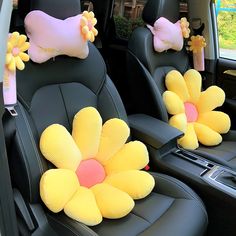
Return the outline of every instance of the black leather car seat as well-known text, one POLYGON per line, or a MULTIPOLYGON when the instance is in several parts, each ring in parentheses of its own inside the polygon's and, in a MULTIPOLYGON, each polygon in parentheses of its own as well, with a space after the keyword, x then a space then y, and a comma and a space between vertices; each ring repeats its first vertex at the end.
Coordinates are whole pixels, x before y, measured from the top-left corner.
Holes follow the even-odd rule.
MULTIPOLYGON (((18 96, 19 101, 16 108, 19 115, 15 118, 5 120, 6 133, 16 122, 16 130, 11 132, 7 139, 9 159, 12 177, 16 191, 23 197, 23 201, 18 198, 19 222, 26 221, 20 225, 21 235, 82 235, 123 236, 145 235, 176 236, 199 236, 204 234, 207 224, 207 215, 203 204, 199 197, 187 186, 174 178, 161 174, 153 173, 156 183, 154 191, 146 198, 136 202, 136 206, 131 213, 122 219, 114 220, 105 219, 98 226, 88 227, 67 217, 64 213, 54 214, 45 208, 39 197, 39 181, 42 173, 50 167, 41 154, 38 147, 40 134, 49 124, 58 123, 64 125, 70 132, 71 130, 73 116, 83 107, 92 106, 98 109, 104 121, 113 117, 121 118, 127 122, 127 117, 120 96, 107 74, 105 64, 100 54, 93 44, 89 43, 89 55, 86 59, 82 60, 65 56, 59 56, 42 64, 37 64, 31 61, 27 63, 24 71, 17 72, 18 96), (24 210, 24 204, 28 207, 24 210)), ((80 0, 33 0, 31 4, 31 9, 40 9, 53 16, 62 19, 80 13, 80 0)))
MULTIPOLYGON (((182 74, 190 68, 190 64, 185 47, 180 51, 168 50, 164 52, 160 53, 155 52, 153 46, 153 36, 150 30, 145 27, 138 27, 133 33, 129 41, 128 48, 127 64, 128 70, 127 70, 130 86, 136 89, 130 89, 131 94, 134 99, 132 103, 134 113, 144 113, 155 117, 163 121, 168 122, 168 115, 162 97, 162 93, 166 90, 165 85, 165 77, 168 72, 174 69, 178 70, 182 74)), ((230 168, 236 170, 236 133, 230 130, 229 134, 223 135, 223 141, 219 146, 209 147, 201 146, 197 149, 192 151, 208 159, 230 168)), ((160 17, 164 17, 174 23, 180 19, 179 12, 179 0, 149 0, 145 6, 143 12, 143 21, 151 26, 160 17)))

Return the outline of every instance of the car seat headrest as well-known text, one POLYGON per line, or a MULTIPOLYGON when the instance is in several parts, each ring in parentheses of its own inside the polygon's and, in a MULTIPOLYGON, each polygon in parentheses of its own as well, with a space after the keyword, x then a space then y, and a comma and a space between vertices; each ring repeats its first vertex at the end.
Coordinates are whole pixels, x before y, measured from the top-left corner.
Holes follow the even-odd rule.
POLYGON ((63 20, 69 17, 74 16, 80 13, 81 13, 81 11, 80 0, 35 0, 31 0, 31 11, 34 10, 40 10, 48 14, 49 15, 59 19, 61 19, 63 20))
POLYGON ((61 19, 65 19, 69 17, 74 16, 80 13, 81 13, 81 9, 80 0, 59 0, 61 1, 55 0, 19 0, 18 3, 18 11, 21 18, 22 19, 26 18, 25 17, 30 11, 35 10, 40 10, 56 18, 61 19))
POLYGON ((166 18, 170 21, 173 22, 177 22, 175 21, 179 20, 179 0, 148 0, 148 1, 145 6, 142 15, 142 17, 145 23, 152 25, 153 25, 156 20, 161 17, 165 17, 166 18))

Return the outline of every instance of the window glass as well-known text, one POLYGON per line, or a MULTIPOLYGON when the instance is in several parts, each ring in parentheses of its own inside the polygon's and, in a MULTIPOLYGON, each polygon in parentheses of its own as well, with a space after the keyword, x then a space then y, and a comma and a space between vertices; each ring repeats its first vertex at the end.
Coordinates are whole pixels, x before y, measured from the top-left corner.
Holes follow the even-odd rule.
POLYGON ((216 10, 218 26, 219 43, 220 51, 220 56, 222 57, 236 60, 236 1, 234 0, 217 0, 216 3, 216 10))
MULTIPOLYGON (((142 19, 142 12, 145 4, 147 0, 115 0, 114 10, 113 15, 115 23, 116 29, 116 34, 118 38, 127 39, 129 38, 131 34, 134 29, 140 26, 144 26, 145 24, 143 20, 142 19)), ((181 17, 186 16, 187 14, 187 0, 180 0, 180 9, 181 17)))

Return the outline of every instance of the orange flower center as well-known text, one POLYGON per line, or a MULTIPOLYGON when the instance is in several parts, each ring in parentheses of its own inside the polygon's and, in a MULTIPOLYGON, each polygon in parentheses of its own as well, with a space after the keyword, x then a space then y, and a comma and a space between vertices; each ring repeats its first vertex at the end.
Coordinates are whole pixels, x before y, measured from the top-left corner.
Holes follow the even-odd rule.
POLYGON ((12 49, 12 52, 13 56, 17 56, 20 52, 19 48, 15 47, 12 49))
POLYGON ((89 188, 97 184, 101 183, 105 179, 106 175, 104 168, 97 160, 91 159, 87 159, 89 160, 82 160, 78 167, 76 171, 76 174, 78 178, 80 185, 85 187, 89 188))
POLYGON ((197 109, 195 105, 189 102, 185 102, 184 104, 185 110, 185 114, 187 118, 187 122, 189 123, 197 121, 198 117, 198 113, 197 109))

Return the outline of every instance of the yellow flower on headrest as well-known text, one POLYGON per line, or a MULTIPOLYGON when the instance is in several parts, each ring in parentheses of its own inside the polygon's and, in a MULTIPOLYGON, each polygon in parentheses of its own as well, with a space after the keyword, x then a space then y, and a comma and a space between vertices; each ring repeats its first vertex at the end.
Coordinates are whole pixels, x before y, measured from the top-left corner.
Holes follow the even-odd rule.
POLYGON ((189 38, 190 32, 189 26, 189 22, 187 21, 186 17, 184 17, 180 19, 180 24, 182 32, 184 38, 189 38))
POLYGON ((82 14, 81 21, 80 20, 81 28, 81 32, 85 39, 86 40, 88 40, 92 42, 95 40, 95 36, 97 36, 98 32, 96 28, 94 26, 96 25, 97 21, 95 17, 93 12, 84 11, 82 14))
POLYGON ((190 46, 189 50, 192 51, 194 52, 192 53, 195 53, 200 52, 202 48, 206 47, 206 45, 205 38, 203 36, 197 35, 198 36, 193 36, 191 37, 191 41, 188 42, 189 47, 190 46))
POLYGON ((9 33, 9 37, 7 45, 6 63, 6 67, 11 71, 15 71, 16 69, 23 70, 25 66, 23 62, 24 61, 25 62, 29 61, 29 56, 25 53, 24 53, 29 47, 29 42, 26 42, 27 38, 25 35, 21 34, 21 36, 18 32, 14 32, 10 34, 9 33))

